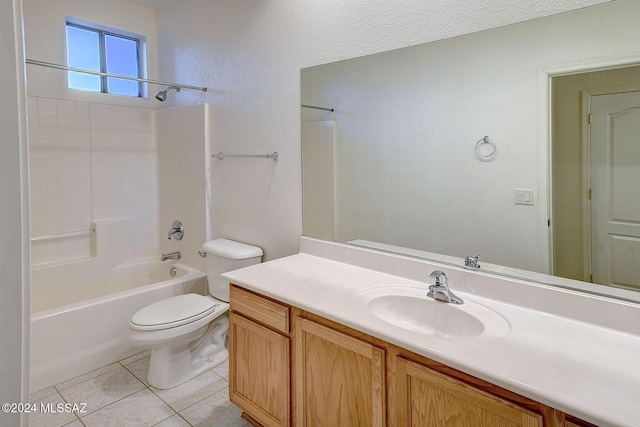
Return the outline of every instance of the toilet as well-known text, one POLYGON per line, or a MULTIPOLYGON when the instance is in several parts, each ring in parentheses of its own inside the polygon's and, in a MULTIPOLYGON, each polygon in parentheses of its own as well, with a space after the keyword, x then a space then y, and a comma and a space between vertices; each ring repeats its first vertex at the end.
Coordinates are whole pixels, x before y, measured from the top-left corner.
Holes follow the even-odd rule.
POLYGON ((257 247, 225 239, 216 239, 203 244, 204 259, 206 267, 209 295, 205 296, 193 293, 175 296, 149 305, 136 312, 130 319, 130 342, 137 347, 147 349, 151 351, 147 380, 150 385, 159 389, 166 389, 174 387, 191 379, 197 375, 228 360, 228 352, 225 345, 228 330, 229 290, 229 283, 220 277, 222 273, 260 263, 263 251, 257 247))

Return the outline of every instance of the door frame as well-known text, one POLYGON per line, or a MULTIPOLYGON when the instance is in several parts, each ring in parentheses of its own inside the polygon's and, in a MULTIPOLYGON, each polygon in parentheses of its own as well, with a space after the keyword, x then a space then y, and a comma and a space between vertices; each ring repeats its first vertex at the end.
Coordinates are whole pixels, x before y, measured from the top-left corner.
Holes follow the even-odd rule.
POLYGON ((582 108, 583 114, 581 118, 582 134, 582 190, 584 195, 583 202, 583 276, 585 281, 591 281, 592 269, 592 249, 591 226, 591 199, 587 196, 588 192, 591 187, 591 163, 590 159, 591 149, 591 127, 589 121, 589 115, 591 111, 591 103, 592 97, 602 95, 614 95, 632 92, 640 92, 640 84, 633 85, 610 87, 605 88, 582 90, 582 108))
MULTIPOLYGON (((552 81, 554 77, 635 66, 640 66, 640 54, 633 55, 619 55, 591 60, 544 66, 538 67, 538 133, 538 184, 539 194, 537 199, 538 203, 539 233, 538 232, 539 271, 554 275, 553 252, 553 224, 552 185, 553 179, 551 166, 553 161, 552 154, 552 81)), ((583 186, 585 181, 583 168, 583 186)))

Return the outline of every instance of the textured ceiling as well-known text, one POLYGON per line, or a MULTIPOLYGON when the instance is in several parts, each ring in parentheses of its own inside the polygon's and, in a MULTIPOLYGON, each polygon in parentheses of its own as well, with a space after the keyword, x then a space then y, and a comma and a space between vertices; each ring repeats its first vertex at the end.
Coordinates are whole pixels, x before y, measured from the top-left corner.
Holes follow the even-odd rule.
POLYGON ((169 4, 171 4, 177 2, 177 0, 128 0, 129 2, 138 4, 155 9, 159 9, 169 4))

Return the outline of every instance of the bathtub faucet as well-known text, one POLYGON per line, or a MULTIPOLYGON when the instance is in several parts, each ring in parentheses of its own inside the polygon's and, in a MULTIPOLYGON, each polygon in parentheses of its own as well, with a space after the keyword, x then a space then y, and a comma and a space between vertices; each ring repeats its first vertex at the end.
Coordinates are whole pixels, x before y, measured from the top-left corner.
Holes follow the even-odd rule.
POLYGON ((163 253, 161 257, 161 261, 165 261, 169 259, 175 259, 177 260, 181 258, 181 254, 179 251, 175 251, 177 252, 174 252, 166 254, 163 253))

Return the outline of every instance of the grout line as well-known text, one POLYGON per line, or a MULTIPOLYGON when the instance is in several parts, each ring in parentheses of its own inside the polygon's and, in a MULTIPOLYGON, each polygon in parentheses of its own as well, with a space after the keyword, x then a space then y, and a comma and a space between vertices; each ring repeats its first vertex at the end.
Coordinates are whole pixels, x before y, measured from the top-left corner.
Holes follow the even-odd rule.
POLYGON ((223 392, 228 392, 228 385, 222 389, 215 392, 211 394, 206 396, 202 399, 184 408, 179 412, 178 411, 179 414, 184 411, 192 407, 206 399, 218 394, 218 393, 223 392))
POLYGON ((152 426, 151 427, 157 426, 170 418, 174 417, 176 415, 184 421, 189 427, 194 427, 192 426, 194 425, 189 422, 183 417, 182 417, 180 413, 176 412, 175 413, 161 421, 160 421, 152 426))
MULTIPOLYGON (((141 389, 121 398, 102 407, 98 409, 91 412, 89 412, 83 415, 83 417, 85 417, 91 414, 93 414, 99 411, 117 403, 130 397, 135 394, 136 394, 145 390, 146 387, 147 391, 149 388, 145 386, 145 388, 141 389)), ((177 413, 172 407, 167 404, 169 408, 169 409, 174 412, 168 417, 167 418, 169 418, 177 413)), ((166 402, 162 401, 162 402, 166 404, 166 402)), ((165 418, 165 419, 161 421, 163 421, 167 419, 165 418)))
POLYGON ((100 373, 95 375, 96 376, 89 377, 82 381, 73 384, 64 388, 59 388, 60 385, 70 381, 88 374, 92 372, 98 371, 107 367, 113 364, 116 364, 116 362, 112 363, 85 373, 69 379, 61 382, 53 386, 59 394, 63 390, 67 390, 67 389, 86 382, 95 378, 102 375, 117 369, 119 369, 119 366, 115 366, 114 368, 100 373))
POLYGON ((166 418, 156 423, 151 426, 152 427, 156 426, 162 423, 170 418, 171 418, 176 415, 177 415, 177 412, 174 411, 174 413, 170 415, 166 418))
MULTIPOLYGON (((87 411, 82 417, 78 417, 81 418, 87 416, 107 407, 113 404, 129 397, 143 390, 148 387, 134 375, 134 374, 127 370, 136 380, 142 384, 144 388, 140 389, 122 397, 121 398, 106 405, 98 408, 94 410, 87 411)), ((58 391, 58 393, 63 399, 66 403, 73 403, 67 401, 60 391, 58 391)), ((74 385, 73 388, 76 385, 85 383, 86 382, 90 380, 88 379, 88 380, 74 385)), ((105 374, 110 372, 114 370, 110 370, 103 373, 105 374)), ((95 376, 89 379, 92 379, 96 378, 95 376)), ((80 403, 78 402, 72 402, 75 403, 80 403)))
MULTIPOLYGON (((219 365, 204 372, 200 375, 210 371, 226 383, 225 387, 211 394, 205 396, 201 399, 184 408, 179 412, 154 391, 153 387, 146 384, 135 375, 127 366, 121 362, 129 357, 113 363, 115 367, 99 374, 88 378, 63 389, 59 389, 58 385, 95 371, 97 371, 113 364, 109 364, 97 369, 85 373, 61 382, 57 385, 52 386, 55 391, 49 395, 57 394, 65 403, 69 403, 66 398, 62 395, 61 391, 84 383, 97 377, 108 373, 118 369, 123 368, 132 375, 138 381, 142 384, 143 388, 106 405, 86 413, 81 416, 78 414, 74 414, 83 427, 87 427, 82 418, 88 416, 128 398, 137 393, 148 390, 155 396, 159 398, 173 413, 166 418, 153 425, 156 426, 177 414, 188 426, 192 427, 194 426, 180 413, 200 403, 204 400, 220 393, 228 393, 229 385, 229 381, 221 375, 214 371, 219 365)), ((149 355, 139 358, 128 363, 131 364, 140 361, 149 355)), ((249 424, 243 424, 243 427, 251 426, 249 424)))
MULTIPOLYGON (((177 413, 179 413, 189 408, 216 394, 221 391, 228 389, 228 381, 226 386, 220 390, 204 396, 199 400, 184 408, 179 411, 173 407, 170 403, 166 401, 159 395, 154 391, 160 389, 156 389, 151 386, 148 387, 154 394, 166 404, 177 413)), ((207 371, 206 371, 186 382, 191 381, 199 376, 204 375, 207 371)))

